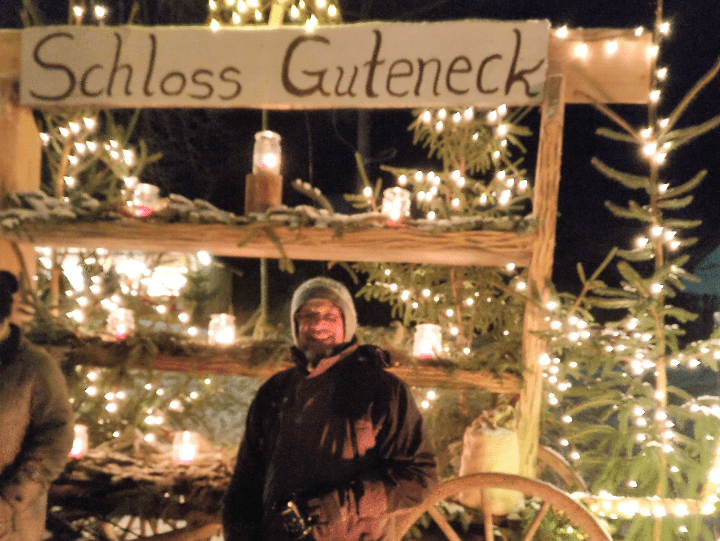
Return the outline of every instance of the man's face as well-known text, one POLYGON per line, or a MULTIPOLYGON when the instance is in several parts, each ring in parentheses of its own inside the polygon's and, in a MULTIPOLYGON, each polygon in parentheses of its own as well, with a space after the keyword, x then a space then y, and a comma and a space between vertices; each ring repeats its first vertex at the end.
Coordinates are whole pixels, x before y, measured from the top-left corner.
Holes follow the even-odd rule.
POLYGON ((328 356, 336 345, 341 344, 344 338, 344 321, 340 308, 328 300, 319 298, 310 300, 303 304, 296 314, 295 318, 297 326, 298 345, 300 349, 311 353, 314 358, 321 358, 328 356))

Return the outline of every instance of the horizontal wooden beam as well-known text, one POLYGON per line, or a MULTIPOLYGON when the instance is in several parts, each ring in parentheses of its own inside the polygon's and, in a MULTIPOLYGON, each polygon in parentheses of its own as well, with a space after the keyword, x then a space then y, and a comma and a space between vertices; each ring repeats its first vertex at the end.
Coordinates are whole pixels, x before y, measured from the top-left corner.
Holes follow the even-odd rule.
POLYGON ((568 31, 566 36, 560 38, 556 29, 551 35, 548 47, 548 59, 549 63, 547 77, 558 74, 563 76, 565 87, 565 103, 589 103, 595 101, 603 103, 648 104, 651 81, 651 57, 649 53, 652 43, 651 33, 646 31, 639 35, 633 30, 601 29, 576 29, 568 31))
POLYGON ((89 249, 103 248, 116 251, 172 252, 190 253, 205 251, 218 256, 276 259, 285 256, 290 259, 303 260, 363 262, 421 263, 454 266, 504 266, 512 263, 519 267, 526 267, 530 262, 532 242, 536 236, 532 233, 520 235, 510 232, 488 231, 454 231, 437 233, 410 228, 380 227, 346 232, 339 236, 330 228, 311 227, 292 229, 286 226, 268 226, 282 247, 282 251, 265 230, 255 224, 246 226, 229 226, 221 224, 159 223, 135 220, 112 222, 26 223, 17 233, 5 233, 7 240, 49 247, 73 247, 89 249))
POLYGON ((19 80, 21 68, 21 34, 20 30, 8 29, 0 29, 0 78, 15 80, 19 80))
MULTIPOLYGON (((565 37, 559 37, 556 29, 551 32, 548 49, 548 75, 561 74, 565 77, 566 103, 588 103, 594 100, 606 103, 647 103, 649 98, 651 60, 648 54, 652 41, 649 31, 637 36, 634 30, 622 29, 570 29, 565 37)), ((0 30, 0 77, 19 80, 21 68, 21 30, 0 30)))
MULTIPOLYGON (((163 371, 209 375, 241 376, 267 379, 279 371, 292 366, 287 355, 278 355, 277 360, 271 360, 259 366, 252 366, 251 362, 257 362, 263 347, 263 343, 256 343, 255 347, 236 348, 227 354, 220 352, 189 355, 174 355, 160 354, 137 365, 129 368, 150 369, 163 371)), ((404 357, 391 351, 393 366, 387 369, 409 385, 419 387, 433 387, 446 389, 461 388, 474 388, 481 389, 494 393, 518 394, 522 385, 516 376, 509 374, 496 375, 484 371, 450 370, 420 360, 415 367, 405 364, 401 366, 396 358, 404 357)), ((87 345, 73 350, 57 346, 44 346, 57 358, 67 358, 73 363, 85 366, 112 367, 117 365, 117 361, 107 349, 98 345, 87 345)), ((270 344, 264 353, 266 357, 275 345, 270 344)))

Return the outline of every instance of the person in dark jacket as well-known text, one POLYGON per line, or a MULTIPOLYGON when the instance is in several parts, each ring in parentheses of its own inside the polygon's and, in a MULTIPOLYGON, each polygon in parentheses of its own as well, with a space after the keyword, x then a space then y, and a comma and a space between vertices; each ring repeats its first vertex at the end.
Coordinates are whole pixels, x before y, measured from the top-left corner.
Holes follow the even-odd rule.
POLYGON ((44 537, 47 506, 47 495, 50 484, 64 469, 73 440, 73 417, 64 376, 58 364, 43 350, 31 344, 21 336, 20 329, 9 322, 12 306, 12 294, 18 290, 18 282, 14 275, 6 271, 0 271, 0 541, 40 541, 44 537))
POLYGON ((437 482, 436 462, 431 445, 423 429, 422 418, 406 384, 385 369, 389 364, 389 353, 377 347, 359 344, 355 336, 357 318, 352 297, 342 283, 323 277, 307 280, 296 291, 291 302, 291 327, 295 346, 290 349, 295 366, 273 376, 261 386, 249 409, 245 431, 230 484, 224 498, 223 527, 226 541, 281 541, 295 539, 370 541, 395 539, 393 513, 421 503, 437 482))

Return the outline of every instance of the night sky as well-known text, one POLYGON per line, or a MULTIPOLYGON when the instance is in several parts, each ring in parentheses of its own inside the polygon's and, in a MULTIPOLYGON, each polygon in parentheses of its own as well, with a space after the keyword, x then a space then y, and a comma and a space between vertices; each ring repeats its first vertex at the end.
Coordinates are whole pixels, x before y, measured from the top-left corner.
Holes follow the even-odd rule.
MULTIPOLYGON (((589 163, 593 155, 616 167, 641 173, 641 161, 631 150, 595 135, 596 128, 613 124, 589 105, 568 105, 566 112, 554 279, 559 290, 577 290, 576 263, 582 261, 589 275, 613 246, 628 247, 634 235, 628 224, 618 221, 603 205, 604 200, 624 201, 628 192, 601 176, 589 163)), ((171 110, 142 116, 137 131, 166 156, 148 171, 143 181, 159 184, 164 191, 203 198, 233 212, 242 213, 244 178, 250 167, 252 136, 261 126, 260 111, 171 110)), ((347 0, 339 2, 345 21, 376 20, 410 21, 479 18, 510 20, 549 19, 553 26, 632 28, 653 26, 655 2, 630 0, 624 2, 549 0, 347 0)), ((312 182, 342 210, 342 194, 356 191, 354 152, 357 147, 357 111, 268 112, 268 126, 283 136, 286 187, 295 177, 312 182)), ((716 0, 664 1, 664 17, 672 22, 672 31, 661 47, 660 64, 668 66, 669 75, 663 89, 660 113, 663 117, 713 64, 720 51, 720 3, 716 0)), ((716 209, 720 204, 720 133, 717 129, 672 155, 662 171, 671 185, 686 181, 703 168, 709 173, 683 217, 703 220, 703 226, 693 231, 700 241, 691 250, 691 268, 720 243, 716 209)), ((413 147, 407 128, 413 118, 408 110, 371 112, 371 147, 366 158, 370 179, 382 176, 378 164, 421 167, 427 162, 423 151, 413 147)), ((141 3, 140 17, 150 24, 196 24, 205 20, 206 0, 161 0, 141 3)), ((720 79, 715 79, 691 106, 680 125, 698 123, 720 113, 720 79)), ((287 279, 271 261, 271 275, 278 287, 273 287, 270 300, 284 303, 295 285, 306 276, 323 272, 322 263, 299 264, 297 276, 287 279)), ((252 303, 258 298, 256 261, 227 262, 244 274, 234 295, 252 303)), ((0 27, 19 27, 18 0, 0 1, 0 27)), ((66 15, 66 2, 37 1, 48 22, 61 22, 66 15)), ((639 105, 614 107, 638 129, 647 123, 647 110, 639 105)), ((114 16, 121 20, 130 12, 132 1, 114 2, 114 16)), ((290 205, 309 202, 287 187, 283 201, 290 205)), ((533 155, 526 158, 530 176, 533 171, 533 155)), ((337 277, 347 276, 341 269, 330 272, 337 277)), ((537 128, 537 116, 531 119, 531 128, 537 128)), ((393 181, 383 176, 389 186, 393 181)))

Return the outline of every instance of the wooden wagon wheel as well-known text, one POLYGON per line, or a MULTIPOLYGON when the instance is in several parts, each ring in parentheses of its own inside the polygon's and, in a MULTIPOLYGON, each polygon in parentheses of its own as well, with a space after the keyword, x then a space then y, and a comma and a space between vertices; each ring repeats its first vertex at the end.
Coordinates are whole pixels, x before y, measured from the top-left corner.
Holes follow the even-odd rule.
MULTIPOLYGON (((540 509, 530 525, 523 535, 522 541, 532 540, 542 520, 551 508, 558 512, 562 512, 570 521, 586 535, 588 541, 613 541, 609 535, 586 509, 563 492, 548 483, 516 475, 497 473, 479 473, 455 478, 439 484, 427 499, 398 517, 396 524, 396 535, 399 540, 424 513, 428 513, 449 541, 458 541, 462 539, 436 507, 443 500, 450 499, 463 491, 480 490, 484 501, 487 489, 496 488, 516 490, 528 497, 537 499, 542 502, 540 509)), ((489 541, 494 539, 492 514, 483 511, 484 517, 485 539, 489 541)))
POLYGON ((552 483, 567 492, 589 492, 588 488, 583 478, 579 476, 563 456, 552 448, 540 445, 537 452, 536 478, 541 479, 544 472, 550 474, 553 478, 552 483), (557 482, 554 481, 562 481, 562 484, 557 482))

